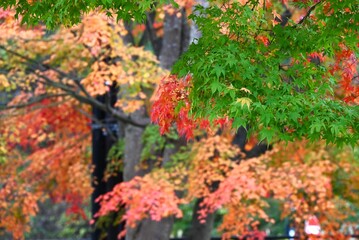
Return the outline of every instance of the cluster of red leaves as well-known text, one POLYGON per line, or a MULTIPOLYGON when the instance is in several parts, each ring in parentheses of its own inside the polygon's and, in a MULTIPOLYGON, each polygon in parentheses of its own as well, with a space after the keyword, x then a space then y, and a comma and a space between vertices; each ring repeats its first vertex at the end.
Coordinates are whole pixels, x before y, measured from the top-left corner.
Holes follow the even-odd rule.
POLYGON ((61 101, 57 100, 46 100, 19 111, 15 109, 7 111, 8 117, 4 119, 4 124, 1 128, 1 133, 8 142, 7 146, 8 152, 6 161, 1 163, 0 174, 0 181, 2 185, 0 189, 0 226, 13 234, 14 238, 19 239, 23 237, 24 232, 29 231, 29 225, 30 217, 36 215, 38 202, 50 197, 55 202, 66 201, 69 205, 67 213, 74 213, 86 218, 81 206, 91 193, 90 164, 88 152, 90 128, 88 124, 89 119, 76 110, 76 105, 71 100, 61 104, 55 103, 61 101))
POLYGON ((31 159, 30 166, 23 172, 23 178, 26 179, 32 177, 34 181, 33 183, 34 189, 32 190, 42 192, 44 196, 48 196, 55 204, 63 201, 68 204, 68 209, 65 211, 69 214, 78 214, 85 219, 86 219, 82 206, 92 191, 90 175, 90 158, 85 156, 90 144, 88 136, 74 136, 71 138, 61 142, 57 142, 52 146, 39 150, 27 157, 31 159), (36 177, 32 176, 34 173, 36 177))
POLYGON ((83 15, 82 23, 70 28, 60 28, 50 36, 43 25, 33 28, 21 25, 15 18, 15 11, 0 9, 0 43, 9 49, 15 50, 26 59, 8 53, 6 61, 0 61, 0 68, 9 69, 8 73, 0 75, 0 89, 23 91, 8 104, 9 110, 0 112, 5 122, 0 121, 0 152, 5 144, 6 158, 0 169, 0 190, 5 191, 2 186, 13 186, 14 190, 2 192, 6 207, 0 210, 0 219, 6 222, 0 222, 0 227, 10 231, 19 239, 28 228, 29 217, 35 215, 36 211, 28 213, 21 203, 28 196, 34 197, 33 208, 36 210, 38 201, 49 198, 56 202, 64 201, 69 204, 68 213, 75 213, 85 217, 81 207, 91 193, 90 132, 90 122, 86 115, 90 115, 89 108, 80 104, 72 98, 75 93, 84 97, 102 95, 108 92, 110 85, 121 86, 119 96, 121 96, 116 106, 120 106, 125 112, 132 112, 146 104, 147 90, 155 85, 164 72, 158 65, 158 61, 152 53, 141 48, 125 45, 120 37, 127 33, 122 23, 113 18, 108 18, 105 13, 93 12, 83 15), (27 58, 36 60, 50 67, 46 70, 32 70, 26 62, 27 58), (19 215, 5 209, 12 205, 21 206, 16 210, 19 215), (19 191, 25 188, 27 195, 19 191), (146 92, 142 92, 144 84, 146 92), (37 102, 29 106, 29 102, 37 102), (83 87, 78 84, 79 79, 83 87), (22 221, 19 216, 24 216, 22 221))
POLYGON ((67 193, 62 200, 66 202, 69 206, 66 210, 66 214, 68 215, 72 215, 72 214, 81 216, 83 218, 81 219, 87 220, 87 217, 82 207, 84 202, 84 196, 79 194, 80 193, 69 192, 71 193, 67 193))
POLYGON ((283 205, 283 216, 291 216, 295 221, 297 226, 302 226, 297 229, 303 229, 304 220, 309 219, 310 216, 315 215, 319 217, 322 227, 327 233, 334 234, 338 231, 342 215, 338 209, 336 209, 329 176, 335 169, 334 165, 328 161, 322 159, 323 155, 318 156, 318 161, 310 162, 285 161, 279 165, 273 165, 272 158, 279 156, 275 155, 278 149, 261 157, 242 161, 238 164, 233 164, 227 175, 219 185, 218 189, 204 197, 200 218, 204 219, 208 213, 224 207, 228 211, 224 216, 222 224, 218 229, 225 234, 222 235, 224 239, 229 239, 233 236, 242 236, 248 234, 250 235, 252 231, 258 229, 260 219, 269 222, 274 221, 268 217, 264 210, 269 206, 265 199, 270 197, 279 200, 283 205))
POLYGON ((339 238, 338 231, 341 223, 348 214, 348 209, 338 208, 338 202, 333 193, 331 182, 331 177, 338 166, 329 161, 331 157, 321 144, 308 148, 305 141, 297 143, 291 143, 285 146, 279 145, 275 146, 273 150, 258 158, 243 160, 243 155, 236 147, 232 145, 230 139, 222 136, 206 137, 194 144, 192 157, 180 170, 168 169, 162 169, 142 177, 137 177, 130 181, 117 185, 113 191, 99 198, 101 206, 98 216, 103 216, 124 206, 127 210, 123 219, 129 227, 135 227, 138 222, 146 218, 150 218, 157 221, 170 215, 181 216, 178 205, 200 198, 204 199, 199 212, 200 220, 204 220, 208 214, 222 208, 227 211, 218 230, 223 233, 221 238, 228 239, 234 236, 253 236, 263 240, 265 234, 259 231, 260 221, 274 222, 267 214, 265 209, 269 207, 267 199, 275 199, 281 203, 283 217, 289 217, 294 220, 300 234, 304 235, 304 222, 314 216, 318 217, 322 229, 330 238, 334 236, 339 238), (176 195, 177 190, 186 194, 176 195))
POLYGON ((258 35, 256 38, 256 40, 260 43, 264 44, 265 46, 269 46, 270 41, 269 41, 268 37, 267 37, 263 35, 258 35))
MULTIPOLYGON (((89 119, 77 111, 69 102, 62 104, 58 104, 52 100, 48 99, 45 99, 36 104, 30 105, 23 110, 22 114, 11 119, 19 123, 16 127, 10 124, 8 128, 5 128, 3 134, 10 136, 7 143, 13 147, 20 146, 24 149, 28 149, 33 152, 38 151, 41 147, 41 143, 46 142, 47 145, 61 136, 55 136, 55 132, 60 133, 61 131, 62 136, 79 135, 89 133, 90 130, 89 119), (72 124, 66 120, 71 119, 72 124), (81 121, 84 123, 80 125, 81 121)), ((17 102, 17 98, 15 98, 13 102, 17 102)), ((8 104, 11 106, 12 103, 8 104)))
POLYGON ((229 143, 228 139, 218 135, 213 137, 202 139, 199 143, 194 144, 193 149, 195 156, 191 162, 189 171, 188 172, 188 198, 199 198, 210 195, 214 190, 214 186, 225 179, 235 163, 229 159, 238 158, 241 154, 239 149, 229 143))
POLYGON ((330 70, 330 74, 339 74, 341 78, 340 83, 341 86, 344 91, 345 96, 344 101, 348 103, 355 103, 359 104, 359 77, 357 69, 358 61, 353 51, 348 49, 343 45, 341 45, 341 51, 337 51, 335 57, 335 63, 330 70))
MULTIPOLYGON (((116 185, 112 191, 100 197, 95 201, 100 202, 101 208, 95 217, 103 216, 111 212, 115 212, 119 210, 119 207, 125 205, 127 210, 122 219, 122 221, 126 221, 126 226, 135 227, 138 222, 144 219, 149 218, 155 221, 159 221, 163 218, 173 215, 179 218, 182 217, 182 212, 178 206, 182 201, 177 197, 174 189, 174 185, 164 178, 160 177, 157 175, 147 175, 142 178, 140 177, 136 177, 129 181, 116 185)), ((122 231, 119 236, 120 237, 125 235, 125 231, 122 231)))
POLYGON ((212 124, 206 119, 196 119, 190 115, 190 101, 188 97, 189 91, 191 87, 191 76, 189 75, 179 80, 176 75, 170 75, 163 79, 154 95, 154 101, 151 112, 151 121, 159 125, 161 134, 168 132, 172 124, 176 124, 177 128, 179 134, 186 137, 187 140, 194 138, 194 130, 199 127, 200 128, 207 131, 208 133, 212 133, 212 129, 217 126, 223 127, 225 125, 231 122, 226 118, 215 119, 212 124))
MULTIPOLYGON (((30 184, 26 183, 20 183, 17 178, 9 178, 4 185, 2 181, 3 186, 0 189, 0 227, 5 229, 13 233, 14 239, 20 239, 23 237, 23 233, 29 230, 28 222, 29 222, 31 216, 35 216, 38 209, 37 202, 41 194, 29 191, 30 184)), ((2 180, 2 175, 0 172, 0 179, 2 180)))
POLYGON ((257 230, 259 223, 258 219, 262 219, 266 221, 271 221, 263 210, 267 206, 263 198, 267 196, 266 182, 262 183, 258 179, 261 175, 261 168, 255 168, 257 167, 261 167, 260 159, 255 159, 242 162, 239 165, 233 164, 231 169, 226 174, 227 176, 221 182, 216 190, 204 197, 202 208, 199 212, 200 219, 205 219, 208 213, 213 212, 218 209, 223 207, 227 209, 228 213, 225 214, 221 225, 218 230, 223 232, 222 238, 229 239, 233 236, 243 236, 252 233, 253 230, 257 230), (237 220, 241 218, 241 222, 237 220))
POLYGON ((188 90, 190 83, 190 75, 183 79, 179 79, 174 75, 170 75, 162 80, 160 85, 155 94, 155 100, 152 107, 151 116, 151 120, 159 125, 161 134, 168 132, 173 123, 176 123, 178 127, 178 131, 182 134, 188 139, 193 137, 193 131, 196 126, 196 122, 188 116, 189 109, 188 90), (181 101, 183 107, 178 111, 175 110, 181 101))

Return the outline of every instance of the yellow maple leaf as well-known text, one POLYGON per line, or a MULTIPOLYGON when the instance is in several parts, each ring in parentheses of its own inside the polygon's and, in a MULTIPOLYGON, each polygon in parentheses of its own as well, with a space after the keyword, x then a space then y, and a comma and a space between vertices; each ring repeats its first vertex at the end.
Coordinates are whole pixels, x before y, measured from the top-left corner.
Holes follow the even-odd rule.
POLYGON ((4 89, 10 87, 10 85, 6 76, 2 74, 0 74, 0 89, 4 89))
POLYGON ((246 97, 241 97, 243 98, 237 98, 236 103, 238 103, 243 107, 246 105, 248 108, 249 109, 252 102, 252 100, 246 97))
POLYGON ((240 90, 245 92, 251 94, 251 91, 249 89, 242 87, 240 90))

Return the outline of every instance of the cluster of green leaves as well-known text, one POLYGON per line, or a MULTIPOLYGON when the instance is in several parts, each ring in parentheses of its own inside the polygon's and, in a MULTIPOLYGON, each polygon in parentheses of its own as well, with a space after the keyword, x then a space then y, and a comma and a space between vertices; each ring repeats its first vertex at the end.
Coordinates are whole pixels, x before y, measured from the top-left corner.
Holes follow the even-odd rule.
POLYGON ((141 161, 150 159, 153 160, 157 157, 153 154, 158 151, 162 151, 165 147, 166 141, 165 137, 161 136, 160 134, 158 125, 151 125, 147 126, 142 136, 142 140, 143 148, 141 154, 141 161))
POLYGON ((156 1, 150 0, 143 0, 139 1, 129 0, 74 0, 22 0, 18 1, 14 0, 4 0, 0 2, 0 7, 5 9, 10 8, 15 8, 17 16, 22 16, 22 22, 31 25, 36 25, 43 22, 49 28, 53 28, 60 25, 71 26, 80 22, 82 15, 91 11, 98 9, 106 10, 109 16, 116 15, 117 19, 128 20, 134 19, 138 21, 143 21, 145 17, 145 12, 154 8, 158 4, 169 3, 165 0, 156 1))
POLYGON ((123 171, 123 157, 125 145, 124 139, 120 139, 114 144, 112 146, 109 151, 107 155, 107 163, 106 170, 107 174, 111 175, 112 176, 116 176, 118 173, 119 172, 123 171))
POLYGON ((0 137, 0 165, 6 162, 6 158, 7 152, 6 146, 5 148, 6 143, 5 139, 2 137, 0 137))
POLYGON ((259 132, 260 139, 269 141, 278 140, 290 141, 304 137, 313 140, 324 139, 329 143, 344 144, 342 143, 357 144, 359 137, 359 106, 350 106, 334 97, 334 91, 337 81, 329 72, 329 64, 310 62, 308 56, 312 53, 324 54, 329 58, 333 57, 334 53, 340 50, 340 43, 358 53, 356 24, 347 24, 358 16, 356 7, 349 1, 329 1, 336 13, 327 15, 322 4, 316 7, 317 22, 309 18, 299 24, 292 21, 285 27, 275 22, 272 14, 264 7, 257 6, 258 1, 248 1, 249 4, 231 3, 205 8, 199 6, 191 17, 197 23, 202 35, 196 44, 192 44, 174 67, 173 72, 181 77, 191 73, 193 78, 193 85, 190 90, 191 112, 194 117, 213 119, 226 116, 233 120, 233 127, 249 127, 249 132, 259 132), (327 24, 317 24, 323 21, 327 24))

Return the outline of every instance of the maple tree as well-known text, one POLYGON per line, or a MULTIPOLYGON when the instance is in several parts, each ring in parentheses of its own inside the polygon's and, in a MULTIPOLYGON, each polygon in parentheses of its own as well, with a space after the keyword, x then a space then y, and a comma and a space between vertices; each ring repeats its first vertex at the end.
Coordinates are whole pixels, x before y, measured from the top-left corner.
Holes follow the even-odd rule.
MULTIPOLYGON (((119 34, 125 31, 120 25, 112 25, 105 15, 91 14, 84 18, 82 24, 70 29, 63 28, 49 35, 44 27, 28 29, 15 20, 14 11, 2 9, 0 30, 2 35, 0 39, 2 52, 1 61, 2 74, 0 87, 11 100, 2 110, 2 126, 1 131, 2 141, 6 141, 6 146, 2 145, 1 186, 2 200, 0 226, 12 232, 15 238, 20 238, 28 229, 29 218, 37 213, 37 202, 49 198, 56 202, 65 201, 69 203, 68 213, 80 214, 86 218, 80 205, 88 198, 92 191, 90 176, 92 171, 90 156, 91 114, 87 103, 92 102, 101 109, 114 112, 120 119, 141 126, 146 124, 131 119, 127 113, 132 112, 146 104, 147 93, 163 72, 157 65, 157 61, 153 55, 140 48, 125 47, 119 34), (99 101, 96 96, 105 94, 109 89, 109 84, 121 86, 119 93, 122 97, 116 103, 124 112, 118 112, 99 101), (108 61, 108 57, 122 59, 108 61)), ((101 127, 107 128, 100 122, 101 127)))
MULTIPOLYGON (((161 169, 143 177, 118 185, 115 190, 98 199, 102 205, 99 215, 105 215, 113 211, 117 211, 119 206, 126 204, 128 211, 123 219, 133 226, 135 222, 149 217, 154 220, 167 217, 170 213, 180 218, 182 214, 179 208, 178 204, 186 204, 197 198, 204 198, 198 217, 203 221, 208 214, 220 208, 225 208, 227 212, 224 216, 223 221, 219 228, 224 239, 229 239, 234 236, 250 235, 258 228, 263 220, 270 222, 274 221, 266 213, 268 199, 276 199, 283 205, 282 217, 289 216, 294 219, 300 234, 304 235, 304 221, 313 215, 319 216, 322 229, 331 238, 335 233, 337 238, 345 236, 338 234, 341 222, 349 215, 351 210, 344 205, 340 206, 343 200, 334 195, 331 179, 338 168, 337 164, 340 160, 334 159, 321 143, 304 150, 299 150, 306 144, 291 144, 287 146, 277 146, 274 150, 260 157, 238 162, 230 160, 244 154, 224 137, 214 136, 196 143, 193 149, 193 156, 169 168, 169 172, 161 169), (174 190, 187 193, 179 200, 174 190), (166 193, 166 198, 162 197, 166 193)), ((345 166, 345 171, 349 173, 350 169, 345 166)))
POLYGON ((285 19, 276 13, 281 5, 267 1, 244 1, 234 2, 226 1, 219 6, 215 5, 207 8, 197 8, 198 13, 191 18, 197 23, 202 34, 197 43, 191 45, 174 67, 173 71, 179 79, 190 74, 192 79, 191 85, 187 88, 191 115, 195 118, 204 118, 212 120, 219 117, 227 117, 233 120, 233 128, 251 126, 248 133, 259 132, 260 140, 281 140, 290 141, 304 137, 313 140, 324 139, 329 143, 345 143, 358 144, 358 107, 357 62, 356 57, 358 46, 357 16, 358 8, 350 1, 343 2, 333 1, 294 1, 284 7, 289 10, 293 6, 298 13, 291 18, 285 19), (338 82, 345 91, 344 101, 335 99, 334 92, 338 82))
MULTIPOLYGON (((101 208, 95 217, 102 217, 126 209, 121 219, 128 226, 119 236, 126 234, 131 239, 142 239, 149 236, 150 232, 162 239, 168 237, 174 216, 181 217, 179 205, 198 200, 194 218, 201 222, 221 207, 227 211, 219 228, 224 239, 249 235, 264 237, 260 231, 261 221, 273 222, 266 212, 268 198, 280 201, 283 217, 290 216, 299 227, 312 215, 319 217, 324 233, 331 236, 338 233, 341 223, 348 215, 343 199, 356 203, 355 185, 350 184, 357 179, 357 172, 349 169, 356 164, 356 157, 346 153, 352 161, 348 161, 327 149, 324 144, 350 144, 355 147, 358 142, 358 98, 359 94, 357 65, 358 41, 358 7, 351 1, 210 1, 209 6, 197 6, 190 18, 197 26, 202 36, 186 50, 188 28, 186 14, 192 12, 193 1, 176 1, 182 9, 176 9, 159 1, 81 1, 33 1, 3 1, 0 5, 5 8, 0 12, 0 37, 1 61, 0 90, 21 91, 5 108, 0 142, 1 178, 2 205, 0 209, 0 224, 19 238, 27 229, 29 217, 37 213, 37 202, 49 196, 55 201, 65 200, 71 203, 70 211, 81 214, 80 203, 91 193, 89 153, 90 115, 88 104, 115 118, 124 133, 119 134, 123 142, 113 160, 120 165, 116 171, 123 171, 125 182, 115 185, 114 190, 96 199, 101 208), (179 134, 192 141, 194 145, 181 152, 182 139, 168 135, 161 137, 150 128, 148 115, 151 107, 151 120, 159 125, 161 134, 168 133, 174 124, 179 134), (153 51, 159 58, 141 48, 125 45, 129 38, 133 45, 149 40, 153 51), (335 178, 342 172, 348 175, 340 190, 335 189, 335 178), (170 75, 158 81, 168 73, 157 66, 169 69, 181 54, 170 75), (40 22, 51 28, 59 25, 76 26, 49 31, 40 22), (28 28, 15 21, 16 17, 35 28, 28 28), (147 19, 145 24, 137 24, 131 20, 147 19), (100 96, 111 96, 104 102, 100 100, 100 96), (112 102, 111 95, 114 90, 117 99, 112 102), (126 20, 118 22, 109 16, 126 20), (158 42, 161 38, 163 46, 159 49, 158 42), (16 11, 4 10, 12 6, 16 11), (154 96, 150 99, 152 93, 158 83, 154 96), (308 144, 303 138, 309 139, 313 144, 308 144), (29 155, 23 157, 19 149, 29 155), (273 149, 267 152, 269 143, 273 149), (287 145, 283 142, 296 141, 287 145)), ((108 134, 113 135, 111 130, 100 121, 100 125, 108 134)))

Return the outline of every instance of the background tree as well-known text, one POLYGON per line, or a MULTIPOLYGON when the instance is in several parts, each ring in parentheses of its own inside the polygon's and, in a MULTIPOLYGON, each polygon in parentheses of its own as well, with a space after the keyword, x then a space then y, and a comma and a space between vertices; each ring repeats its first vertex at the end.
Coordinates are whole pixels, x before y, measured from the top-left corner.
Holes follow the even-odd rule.
MULTIPOLYGON (((143 130, 149 123, 145 107, 149 104, 148 98, 154 83, 158 82, 158 76, 164 71, 157 69, 157 60, 149 53, 138 48, 124 47, 122 38, 126 41, 140 37, 126 25, 127 30, 122 26, 108 20, 104 15, 96 16, 92 14, 86 16, 81 25, 71 29, 62 29, 49 33, 42 27, 35 29, 27 29, 15 21, 13 12, 5 9, 2 16, 3 20, 2 28, 4 35, 2 48, 4 52, 4 58, 12 59, 12 62, 3 62, 4 73, 3 78, 3 87, 10 91, 17 88, 23 90, 4 110, 9 117, 10 111, 19 112, 27 118, 34 118, 40 113, 36 112, 29 116, 28 111, 41 107, 47 114, 44 118, 50 115, 54 109, 48 108, 43 102, 51 99, 50 103, 56 105, 60 102, 72 102, 68 107, 77 114, 81 113, 89 118, 89 111, 77 102, 89 104, 99 111, 117 121, 119 131, 116 137, 111 129, 106 129, 106 123, 96 119, 92 119, 100 131, 100 137, 104 131, 112 137, 125 138, 126 145, 121 157, 123 162, 124 178, 128 180, 139 174, 144 174, 135 168, 141 160, 142 138, 143 130), (110 89, 118 91, 117 96, 116 107, 121 107, 121 111, 116 110, 113 105, 101 101, 110 89), (20 69, 13 67, 17 63, 20 69), (30 79, 22 79, 24 75, 30 79), (24 100, 30 102, 22 104, 24 100), (72 97, 78 101, 70 100, 72 97)), ((31 146, 30 151, 35 151, 38 144, 37 137, 42 136, 40 141, 53 143, 46 138, 50 133, 44 136, 36 130, 32 127, 48 128, 49 123, 30 123, 22 128, 31 131, 22 133, 21 140, 27 139, 28 133, 36 140, 31 146)), ((183 17, 177 17, 173 12, 166 17, 174 19, 173 24, 182 25, 183 17)), ((77 128, 82 134, 89 134, 88 121, 84 118, 81 124, 87 128, 77 128)), ((165 64, 169 64, 171 52, 164 51, 159 55, 166 60, 165 64)), ((60 122, 65 118, 61 116, 65 112, 55 110, 60 116, 52 116, 53 121, 60 122)), ((73 133, 53 132, 54 136, 58 134, 65 138, 69 138, 73 133)), ((103 185, 101 177, 95 180, 97 185, 103 185)), ((6 129, 8 136, 13 136, 13 130, 6 129)), ((166 150, 163 154, 168 158, 171 150, 166 150)), ((173 34, 182 35, 182 30, 176 30, 173 34)), ((170 227, 166 233, 159 229, 156 231, 169 235, 170 227)), ((88 147, 88 142, 81 142, 82 146, 88 147)), ((166 31, 174 32, 172 28, 168 26, 166 31)), ((8 119, 14 123, 19 119, 8 119)), ((102 159, 103 165, 106 165, 106 159, 102 159)), ((167 39, 167 45, 173 44, 167 39)), ((63 122, 63 128, 69 127, 63 122)), ((10 124, 9 128, 17 128, 10 124)), ((104 176, 104 172, 100 171, 100 175, 104 176)), ((159 32, 157 38, 162 37, 159 32)), ((69 183, 63 180, 64 185, 69 183)), ((45 165, 50 164, 45 161, 45 165)), ((66 175, 76 175, 64 173, 66 175)))
MULTIPOLYGON (((90 103, 104 112, 113 112, 116 116, 124 121, 120 127, 124 128, 124 124, 132 123, 143 128, 150 122, 142 119, 137 122, 123 112, 115 112, 114 108, 101 101, 96 97, 106 93, 109 85, 117 84, 122 86, 118 103, 125 112, 132 112, 146 103, 146 91, 150 92, 162 71, 157 66, 157 61, 153 55, 138 48, 124 47, 119 32, 125 28, 111 22, 103 15, 88 15, 80 26, 72 29, 61 29, 52 33, 45 32, 45 28, 27 29, 22 27, 16 22, 12 11, 3 11, 3 21, 1 30, 5 32, 2 39, 4 80, 2 87, 6 90, 17 89, 18 93, 3 111, 5 120, 2 132, 10 148, 17 149, 19 144, 30 156, 20 158, 15 154, 3 163, 13 169, 2 168, 5 174, 2 179, 3 186, 11 187, 9 175, 17 179, 16 172, 20 170, 19 167, 25 164, 22 178, 14 181, 24 187, 33 198, 31 202, 33 209, 30 213, 25 211, 23 221, 16 221, 19 217, 4 206, 4 214, 15 221, 6 221, 7 217, 2 218, 6 227, 24 227, 29 220, 28 216, 36 213, 36 201, 42 199, 44 194, 59 201, 64 200, 70 202, 73 197, 76 204, 80 204, 91 192, 89 175, 91 167, 89 161, 90 120, 89 108, 84 105, 90 103), (12 158, 16 159, 19 165, 13 164, 12 158), (32 165, 43 170, 34 171, 32 165), (41 186, 35 191, 32 185, 41 186), (34 182, 22 181, 27 178, 34 182), (80 190, 80 196, 76 198, 76 194, 80 190), (30 159, 32 164, 27 168, 30 159), (36 179, 30 176, 35 173, 36 179), (134 71, 137 67, 140 71, 134 71)), ((16 205, 20 210, 24 207, 20 203, 25 195, 8 192, 8 197, 4 194, 4 201, 16 205)), ((95 123, 112 137, 116 137, 106 127, 105 123, 94 118, 95 123)), ((137 142, 141 143, 141 136, 138 136, 137 142)), ((100 184, 104 179, 95 179, 100 184)), ((135 171, 133 162, 131 171, 135 171)), ((19 230, 14 233, 23 234, 19 230)), ((7 187, 3 189, 7 193, 7 187)))

